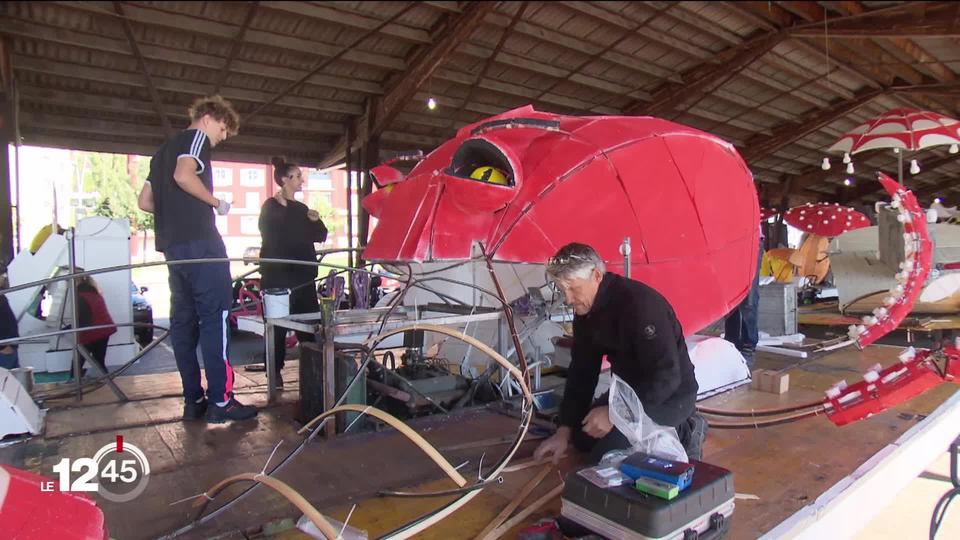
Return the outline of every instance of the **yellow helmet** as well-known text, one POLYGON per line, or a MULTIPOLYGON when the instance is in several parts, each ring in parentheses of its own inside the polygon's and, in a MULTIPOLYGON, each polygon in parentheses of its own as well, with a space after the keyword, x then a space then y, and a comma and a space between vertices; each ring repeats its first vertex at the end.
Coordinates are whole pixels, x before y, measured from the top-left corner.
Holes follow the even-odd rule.
POLYGON ((510 185, 507 176, 499 169, 489 166, 482 166, 477 168, 471 173, 470 178, 492 184, 505 186, 510 185))

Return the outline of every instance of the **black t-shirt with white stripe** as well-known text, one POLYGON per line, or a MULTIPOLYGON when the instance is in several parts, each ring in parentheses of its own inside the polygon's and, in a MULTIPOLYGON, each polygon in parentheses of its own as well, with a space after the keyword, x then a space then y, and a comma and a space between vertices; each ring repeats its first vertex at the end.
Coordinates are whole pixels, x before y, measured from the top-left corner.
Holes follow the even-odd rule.
POLYGON ((191 157, 196 163, 196 173, 206 188, 212 192, 212 169, 210 161, 211 146, 207 137, 200 129, 188 129, 180 132, 166 142, 151 159, 149 180, 153 191, 156 231, 156 251, 164 252, 170 246, 206 238, 219 238, 219 233, 216 228, 214 210, 211 206, 187 193, 179 187, 174 178, 177 162, 180 157, 191 157))

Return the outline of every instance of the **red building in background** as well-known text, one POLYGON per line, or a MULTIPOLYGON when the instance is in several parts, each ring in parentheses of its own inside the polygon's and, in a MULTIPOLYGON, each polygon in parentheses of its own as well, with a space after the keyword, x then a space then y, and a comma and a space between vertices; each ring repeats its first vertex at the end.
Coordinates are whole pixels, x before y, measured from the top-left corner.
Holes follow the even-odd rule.
MULTIPOLYGON (((257 246, 261 243, 258 221, 261 206, 267 198, 273 196, 279 187, 273 180, 273 166, 261 164, 213 161, 213 190, 216 197, 230 201, 233 207, 227 216, 217 216, 217 227, 223 237, 229 257, 242 257, 245 249, 257 246)), ((323 248, 344 248, 348 246, 347 236, 346 173, 344 169, 320 170, 303 168, 304 184, 302 192, 297 194, 297 199, 320 213, 330 233, 323 248)), ((131 254, 134 259, 153 259, 158 257, 154 250, 152 231, 144 242, 143 235, 131 238, 131 254)), ((356 245, 357 219, 354 215, 354 245, 356 245)), ((356 193, 352 203, 355 214, 358 207, 356 193)))

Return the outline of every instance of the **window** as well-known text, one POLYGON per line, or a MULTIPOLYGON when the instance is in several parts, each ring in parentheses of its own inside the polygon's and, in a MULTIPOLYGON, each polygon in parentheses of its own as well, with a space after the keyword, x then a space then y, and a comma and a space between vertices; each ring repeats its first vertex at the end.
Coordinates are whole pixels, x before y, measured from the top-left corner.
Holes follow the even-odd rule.
POLYGON ((228 192, 216 192, 216 190, 213 194, 217 199, 224 200, 231 203, 231 205, 233 201, 232 198, 232 193, 228 192))
POLYGON ((245 209, 248 211, 259 211, 261 204, 261 193, 255 191, 245 192, 245 209))
POLYGON ((308 176, 308 180, 306 189, 312 191, 325 190, 329 190, 333 189, 330 174, 329 172, 311 171, 308 176))
POLYGON ((216 227, 219 232, 222 236, 229 236, 229 225, 228 216, 216 216, 216 227))
POLYGON ((240 233, 244 235, 259 235, 260 233, 258 226, 258 216, 240 216, 240 233))
POLYGON ((229 168, 218 167, 214 167, 213 172, 213 186, 218 187, 231 186, 233 183, 233 170, 229 168))
POLYGON ((253 187, 264 187, 265 174, 262 168, 256 169, 241 169, 240 174, 240 183, 242 186, 253 187))

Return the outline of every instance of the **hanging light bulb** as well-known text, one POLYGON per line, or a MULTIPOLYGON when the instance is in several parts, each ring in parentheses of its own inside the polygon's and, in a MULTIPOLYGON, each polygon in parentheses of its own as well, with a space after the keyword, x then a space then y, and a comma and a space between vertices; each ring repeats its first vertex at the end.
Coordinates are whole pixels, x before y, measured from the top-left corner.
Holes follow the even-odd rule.
POLYGON ((941 204, 942 202, 941 198, 938 197, 933 200, 934 204, 941 204))
POLYGON ((847 164, 846 171, 847 174, 852 174, 855 172, 853 163, 852 162, 847 164))
POLYGON ((951 144, 949 148, 949 153, 952 154, 957 154, 959 150, 960 152, 960 147, 958 147, 958 144, 951 144))
POLYGON ((911 160, 910 169, 910 173, 915 175, 919 173, 920 172, 920 168, 918 163, 916 159, 912 159, 914 160, 911 160))
POLYGON ((851 163, 851 158, 849 153, 845 152, 844 154, 843 161, 844 164, 848 164, 851 163))
POLYGON ((821 166, 822 170, 829 170, 831 166, 830 163, 829 158, 825 157, 824 156, 821 166))
POLYGON ((894 154, 898 154, 900 153, 900 149, 898 148, 893 148, 893 152, 894 154))
POLYGON ((853 182, 852 181, 850 178, 846 178, 843 182, 844 186, 848 186, 847 187, 851 186, 853 182))
POLYGON ((427 103, 427 108, 430 110, 435 110, 437 106, 437 103, 434 97, 433 98, 432 96, 428 98, 427 103))

